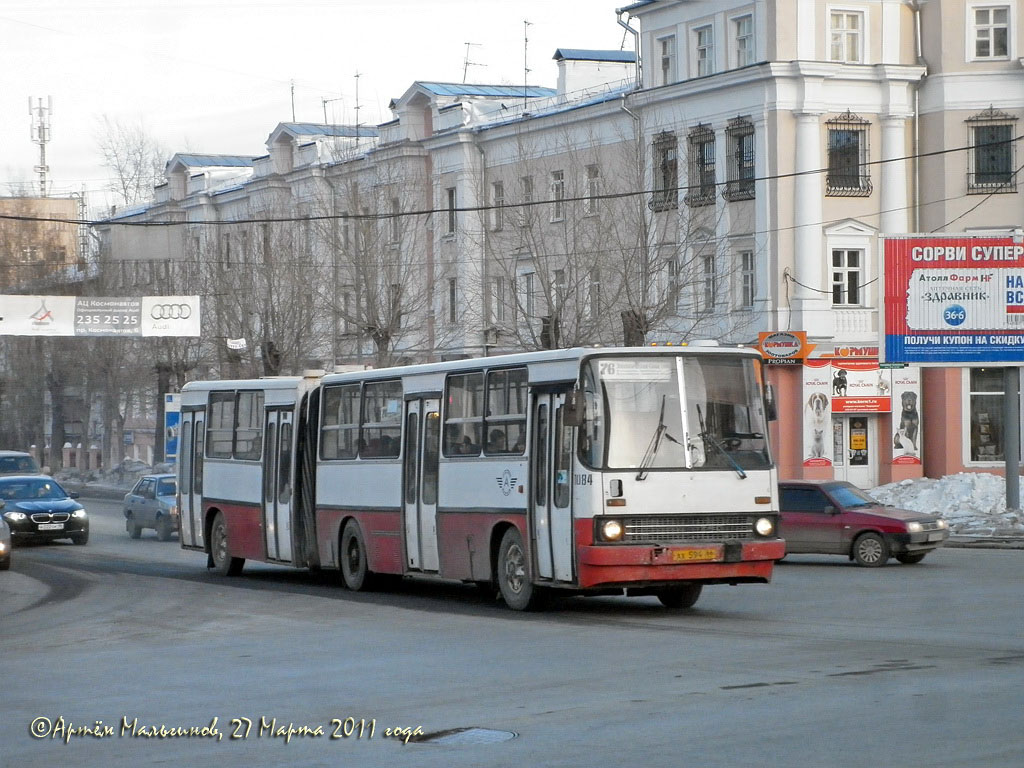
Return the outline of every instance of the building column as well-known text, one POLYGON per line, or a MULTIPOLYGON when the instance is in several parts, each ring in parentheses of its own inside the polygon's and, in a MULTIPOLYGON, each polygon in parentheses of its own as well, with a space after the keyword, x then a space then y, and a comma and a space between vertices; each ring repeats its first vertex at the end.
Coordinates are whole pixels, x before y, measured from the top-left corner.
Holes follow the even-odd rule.
POLYGON ((906 121, 904 117, 888 116, 882 119, 882 137, 881 156, 882 160, 880 178, 880 202, 881 208, 880 227, 881 235, 907 233, 910 212, 908 208, 907 175, 907 160, 896 160, 907 156, 905 137, 905 129, 906 121))
POLYGON ((823 241, 823 175, 820 171, 825 161, 821 149, 820 113, 797 113, 795 165, 794 202, 794 242, 795 284, 792 291, 793 329, 807 330, 816 338, 834 336, 834 322, 824 276, 823 241))

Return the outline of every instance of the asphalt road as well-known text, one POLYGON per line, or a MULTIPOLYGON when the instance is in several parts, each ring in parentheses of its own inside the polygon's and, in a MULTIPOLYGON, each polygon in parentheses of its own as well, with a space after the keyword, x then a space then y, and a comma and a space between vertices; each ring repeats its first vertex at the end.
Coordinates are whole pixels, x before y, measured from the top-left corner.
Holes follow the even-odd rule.
POLYGON ((11 572, 0 572, 0 766, 359 766, 865 766, 1024 766, 1024 551, 951 549, 936 552, 919 565, 860 570, 840 558, 791 556, 768 586, 708 587, 693 611, 672 613, 651 598, 571 598, 540 614, 514 614, 469 586, 405 581, 373 593, 347 593, 332 576, 249 563, 238 579, 208 574, 204 557, 147 533, 140 541, 127 538, 116 503, 86 500, 92 523, 91 541, 83 548, 64 543, 16 548, 11 572), (403 743, 417 728, 429 739, 403 743))

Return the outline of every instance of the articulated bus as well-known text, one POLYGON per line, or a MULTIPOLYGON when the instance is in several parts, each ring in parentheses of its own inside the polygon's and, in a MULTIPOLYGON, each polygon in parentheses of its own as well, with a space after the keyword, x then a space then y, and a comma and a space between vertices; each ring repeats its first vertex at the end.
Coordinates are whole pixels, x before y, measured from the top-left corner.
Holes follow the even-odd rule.
POLYGON ((669 608, 692 607, 705 584, 767 583, 785 545, 778 535, 777 474, 769 451, 764 386, 758 353, 748 348, 688 347, 567 349, 326 375, 189 383, 183 388, 179 478, 182 547, 208 554, 208 567, 236 576, 247 560, 340 571, 342 582, 353 591, 367 588, 378 575, 418 576, 475 583, 499 595, 514 610, 531 609, 556 590, 572 594, 654 595, 669 608))

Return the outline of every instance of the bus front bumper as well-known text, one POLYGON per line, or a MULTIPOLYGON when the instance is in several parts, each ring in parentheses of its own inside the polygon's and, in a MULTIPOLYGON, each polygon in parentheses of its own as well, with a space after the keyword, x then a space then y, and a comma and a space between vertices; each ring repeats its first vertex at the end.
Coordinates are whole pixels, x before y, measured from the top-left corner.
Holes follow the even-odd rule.
POLYGON ((635 586, 683 581, 705 583, 766 583, 770 580, 774 562, 785 555, 785 543, 781 538, 761 541, 715 543, 704 546, 694 545, 617 545, 581 546, 579 552, 579 587, 584 588, 607 586, 635 586))

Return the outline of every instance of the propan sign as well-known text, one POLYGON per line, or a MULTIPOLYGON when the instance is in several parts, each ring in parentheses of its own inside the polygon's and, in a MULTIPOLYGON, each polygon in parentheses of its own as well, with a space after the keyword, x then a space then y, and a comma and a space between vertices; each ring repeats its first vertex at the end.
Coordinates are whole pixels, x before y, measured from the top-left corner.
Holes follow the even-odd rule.
POLYGON ((200 333, 200 296, 88 297, 2 295, 0 299, 0 335, 37 336, 198 337, 200 333))

